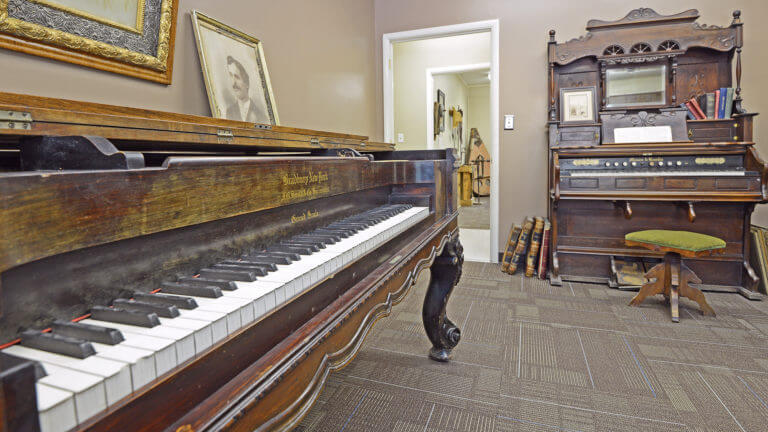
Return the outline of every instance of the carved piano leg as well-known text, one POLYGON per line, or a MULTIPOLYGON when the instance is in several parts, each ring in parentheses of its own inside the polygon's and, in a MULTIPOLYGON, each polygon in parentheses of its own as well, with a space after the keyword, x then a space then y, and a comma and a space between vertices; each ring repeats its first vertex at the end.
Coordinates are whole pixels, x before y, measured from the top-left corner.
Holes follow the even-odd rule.
POLYGON ((442 362, 446 362, 450 359, 451 351, 458 343, 460 339, 460 329, 446 317, 446 308, 448 300, 453 289, 460 279, 463 262, 463 248, 457 236, 445 245, 441 254, 435 258, 430 270, 431 277, 424 303, 422 315, 425 329, 428 337, 433 345, 429 355, 431 359, 442 362))

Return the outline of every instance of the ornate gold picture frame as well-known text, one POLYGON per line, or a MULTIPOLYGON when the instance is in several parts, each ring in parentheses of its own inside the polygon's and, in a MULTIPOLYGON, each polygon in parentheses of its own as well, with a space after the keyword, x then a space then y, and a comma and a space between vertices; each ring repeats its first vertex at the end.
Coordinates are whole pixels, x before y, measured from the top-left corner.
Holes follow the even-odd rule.
POLYGON ((97 2, 82 0, 0 0, 0 47, 62 61, 166 84, 171 84, 176 21, 178 9, 178 0, 104 0, 97 2))
POLYGON ((197 43, 200 62, 211 111, 213 117, 259 124, 279 125, 279 119, 264 54, 263 46, 260 40, 194 10, 191 14, 197 43))

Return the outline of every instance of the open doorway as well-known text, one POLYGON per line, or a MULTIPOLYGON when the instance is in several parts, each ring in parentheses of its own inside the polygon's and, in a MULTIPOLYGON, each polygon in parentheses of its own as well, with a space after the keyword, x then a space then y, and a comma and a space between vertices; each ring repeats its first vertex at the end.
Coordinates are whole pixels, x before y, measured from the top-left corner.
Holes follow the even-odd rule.
POLYGON ((498 153, 499 130, 498 113, 498 21, 490 21, 424 29, 384 35, 384 97, 385 141, 396 143, 396 148, 404 150, 453 148, 463 170, 470 170, 472 174, 472 199, 470 204, 465 200, 459 211, 459 226, 466 260, 492 262, 498 261, 498 168, 495 157, 498 153))
MULTIPOLYGON (((459 171, 469 175, 459 174, 459 183, 463 180, 470 183, 468 196, 459 196, 459 226, 466 260, 471 261, 489 262, 490 244, 491 239, 490 228, 491 165, 492 159, 486 141, 490 135, 490 63, 428 68, 426 74, 426 105, 427 113, 434 113, 427 120, 427 142, 432 144, 428 148, 453 148, 460 166, 459 171), (444 116, 436 115, 438 110, 444 110, 444 116)), ((463 185, 459 185, 460 195, 465 189, 463 185)))

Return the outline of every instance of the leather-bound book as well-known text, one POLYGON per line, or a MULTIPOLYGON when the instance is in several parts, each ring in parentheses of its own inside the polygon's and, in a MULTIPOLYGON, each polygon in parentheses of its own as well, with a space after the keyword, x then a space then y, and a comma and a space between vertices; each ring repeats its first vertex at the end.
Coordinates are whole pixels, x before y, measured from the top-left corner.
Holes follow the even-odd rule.
POLYGON ((531 239, 530 246, 526 258, 525 277, 532 277, 536 269, 536 264, 538 260, 539 249, 541 245, 543 229, 544 229, 544 218, 540 217, 536 217, 531 239))
POLYGON ((517 270, 518 266, 520 266, 525 258, 531 234, 534 224, 534 219, 528 216, 523 223, 522 230, 520 235, 509 265, 506 272, 513 275, 517 270))
POLYGON ((502 257, 501 271, 506 272, 509 266, 519 237, 522 230, 521 226, 513 223, 505 248, 504 253, 502 257))
POLYGON ((706 119, 706 116, 700 106, 696 98, 692 98, 689 102, 690 102, 693 108, 694 112, 697 116, 698 119, 706 119))
POLYGON ((734 94, 734 89, 731 87, 729 87, 725 89, 726 91, 725 103, 724 112, 724 119, 731 118, 732 114, 732 110, 734 94))
POLYGON ((708 119, 713 119, 715 118, 714 114, 715 108, 715 96, 714 92, 711 92, 706 94, 706 106, 705 104, 706 111, 706 115, 708 119))
POLYGON ((547 278, 549 251, 550 245, 551 229, 551 225, 549 221, 545 219, 538 262, 537 269, 537 273, 539 278, 544 280, 547 278))

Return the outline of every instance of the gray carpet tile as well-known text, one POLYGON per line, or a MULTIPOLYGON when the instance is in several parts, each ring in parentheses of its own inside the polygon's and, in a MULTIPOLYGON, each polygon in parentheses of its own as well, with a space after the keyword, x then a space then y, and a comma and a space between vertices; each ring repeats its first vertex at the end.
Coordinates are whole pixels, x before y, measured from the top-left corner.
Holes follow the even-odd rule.
POLYGON ((562 286, 551 286, 547 281, 503 274, 497 265, 466 262, 461 282, 449 301, 448 314, 462 329, 462 337, 450 363, 440 365, 425 356, 430 347, 421 323, 421 307, 429 273, 424 273, 407 299, 395 307, 391 316, 377 323, 356 358, 345 369, 331 374, 319 399, 295 431, 401 431, 405 432, 512 431, 768 431, 768 302, 751 302, 736 294, 706 293, 709 302, 719 314, 715 317, 703 317, 693 302, 681 300, 681 323, 671 323, 668 308, 661 297, 649 299, 638 309, 626 305, 635 293, 614 290, 602 285, 564 282, 562 286))

